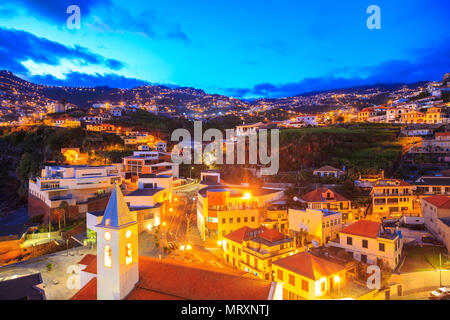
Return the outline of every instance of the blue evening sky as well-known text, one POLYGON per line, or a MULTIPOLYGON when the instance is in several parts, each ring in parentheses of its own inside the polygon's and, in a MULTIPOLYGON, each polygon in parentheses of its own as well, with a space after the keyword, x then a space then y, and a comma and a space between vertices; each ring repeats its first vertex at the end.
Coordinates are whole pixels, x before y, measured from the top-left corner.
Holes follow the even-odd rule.
POLYGON ((450 0, 398 0, 394 1, 362 0, 333 1, 329 0, 304 1, 232 0, 223 1, 209 0, 122 1, 108 0, 3 0, 0 6, 0 69, 8 69, 32 81, 42 83, 80 86, 107 85, 118 87, 133 87, 147 82, 197 87, 211 93, 220 93, 238 97, 287 96, 309 91, 377 83, 410 82, 441 79, 443 74, 450 71, 450 0), (81 8, 81 29, 69 30, 66 25, 66 7, 75 3, 81 8), (368 5, 377 4, 381 10, 381 30, 369 30, 366 25, 368 5))

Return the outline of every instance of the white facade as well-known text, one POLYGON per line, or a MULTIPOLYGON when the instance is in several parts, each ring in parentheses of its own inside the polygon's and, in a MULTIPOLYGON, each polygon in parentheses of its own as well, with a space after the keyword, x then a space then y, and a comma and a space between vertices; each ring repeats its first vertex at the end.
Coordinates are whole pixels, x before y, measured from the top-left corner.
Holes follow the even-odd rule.
POLYGON ((138 227, 137 223, 130 212, 120 189, 116 186, 112 194, 101 223, 97 226, 97 300, 117 300, 124 299, 135 287, 139 279, 138 256, 138 227))

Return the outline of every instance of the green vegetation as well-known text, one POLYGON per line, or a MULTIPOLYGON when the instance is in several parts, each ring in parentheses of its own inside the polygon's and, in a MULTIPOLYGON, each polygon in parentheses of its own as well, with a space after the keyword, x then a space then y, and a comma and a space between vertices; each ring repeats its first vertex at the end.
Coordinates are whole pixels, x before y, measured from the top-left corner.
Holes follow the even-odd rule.
POLYGON ((350 173, 360 172, 365 173, 376 172, 381 169, 386 170, 392 166, 402 151, 402 146, 397 139, 399 129, 394 127, 375 125, 356 125, 345 127, 341 126, 282 130, 280 134, 280 153, 287 156, 280 158, 280 171, 291 171, 303 168, 315 168, 327 164, 339 168, 346 167, 350 173))
POLYGON ((170 118, 157 115, 148 112, 143 110, 137 110, 136 112, 132 112, 128 113, 124 116, 119 119, 116 119, 109 122, 115 125, 127 127, 134 127, 149 131, 150 132, 160 138, 163 138, 160 136, 161 132, 170 133, 177 128, 184 127, 189 127, 189 124, 187 120, 182 118, 178 119, 170 118))
POLYGON ((440 266, 439 261, 439 254, 441 254, 442 262, 442 269, 450 270, 450 260, 445 249, 446 248, 435 246, 404 246, 403 253, 405 256, 405 261, 401 267, 400 271, 405 273, 410 272, 437 270, 440 266))

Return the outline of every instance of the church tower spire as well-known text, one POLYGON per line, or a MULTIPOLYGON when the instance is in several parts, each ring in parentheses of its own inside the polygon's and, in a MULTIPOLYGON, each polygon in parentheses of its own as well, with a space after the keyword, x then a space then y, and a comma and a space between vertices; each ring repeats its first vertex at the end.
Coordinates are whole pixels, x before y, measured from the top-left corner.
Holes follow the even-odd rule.
POLYGON ((97 300, 116 300, 125 298, 134 288, 139 279, 138 258, 138 226, 126 203, 123 195, 118 185, 116 184, 110 198, 101 223, 97 225, 97 300))

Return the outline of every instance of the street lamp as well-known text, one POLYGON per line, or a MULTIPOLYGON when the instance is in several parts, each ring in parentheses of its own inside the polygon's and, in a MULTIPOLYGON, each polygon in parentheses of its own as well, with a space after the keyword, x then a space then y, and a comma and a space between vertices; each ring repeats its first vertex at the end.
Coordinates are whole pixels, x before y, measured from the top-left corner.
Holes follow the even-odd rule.
POLYGON ((338 298, 340 301, 341 297, 341 291, 340 280, 341 280, 339 276, 337 275, 335 275, 334 278, 334 282, 337 283, 338 283, 338 298))

